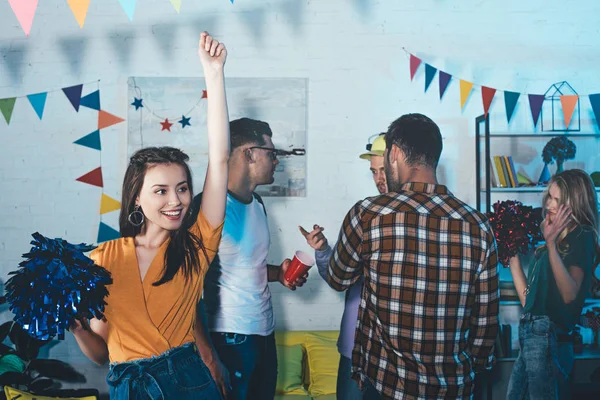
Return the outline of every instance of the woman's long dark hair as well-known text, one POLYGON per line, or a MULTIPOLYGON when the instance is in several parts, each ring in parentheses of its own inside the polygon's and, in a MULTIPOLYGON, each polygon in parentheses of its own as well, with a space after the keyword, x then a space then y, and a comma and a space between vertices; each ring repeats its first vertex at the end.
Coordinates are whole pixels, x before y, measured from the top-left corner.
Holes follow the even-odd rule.
MULTIPOLYGON (((137 151, 131 158, 125 174, 122 190, 122 199, 121 210, 119 219, 120 233, 122 237, 136 237, 145 227, 146 221, 138 227, 131 224, 128 217, 135 209, 136 200, 141 190, 147 170, 159 164, 167 165, 172 164, 180 165, 185 171, 190 194, 193 199, 193 189, 191 172, 187 163, 189 157, 178 149, 170 147, 149 147, 137 151)), ((200 249, 203 253, 208 263, 208 255, 201 239, 188 230, 196 222, 193 216, 198 214, 191 211, 192 204, 184 217, 180 229, 170 232, 170 240, 165 255, 165 268, 162 276, 159 281, 152 283, 155 287, 170 282, 181 269, 187 280, 195 273, 200 273, 201 267, 199 256, 200 249)))

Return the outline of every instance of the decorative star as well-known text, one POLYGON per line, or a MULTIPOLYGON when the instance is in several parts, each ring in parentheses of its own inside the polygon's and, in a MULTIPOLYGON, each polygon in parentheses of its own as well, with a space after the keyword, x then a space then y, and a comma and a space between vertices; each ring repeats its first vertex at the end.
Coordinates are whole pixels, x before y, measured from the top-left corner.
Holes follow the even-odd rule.
POLYGON ((134 102, 130 104, 133 106, 135 106, 136 110, 136 111, 140 108, 144 107, 142 103, 144 99, 140 98, 139 99, 134 97, 134 102))
POLYGON ((182 129, 186 127, 184 126, 191 126, 190 122, 191 117, 186 118, 186 117, 182 115, 182 119, 179 121, 177 122, 181 123, 182 127, 182 129))
POLYGON ((160 123, 162 126, 162 127, 161 131, 168 130, 170 132, 171 132, 170 129, 173 124, 169 122, 168 118, 166 118, 165 121, 160 123))
POLYGON ((207 95, 207 91, 206 90, 202 90, 202 99, 204 99, 208 97, 207 95))

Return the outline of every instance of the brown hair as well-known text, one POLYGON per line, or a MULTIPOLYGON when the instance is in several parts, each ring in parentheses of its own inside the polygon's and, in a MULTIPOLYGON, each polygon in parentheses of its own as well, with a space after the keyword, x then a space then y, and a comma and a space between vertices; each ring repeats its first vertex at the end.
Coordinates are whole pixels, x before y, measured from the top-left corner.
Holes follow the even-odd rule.
MULTIPOLYGON (((138 151, 132 156, 124 177, 122 192, 121 212, 119 217, 120 233, 122 237, 134 237, 140 233, 144 227, 145 221, 139 226, 132 225, 127 217, 135 210, 136 200, 142 188, 146 172, 151 168, 160 164, 168 165, 173 164, 179 165, 185 170, 190 194, 193 198, 192 174, 187 163, 189 157, 179 149, 168 147, 148 147, 138 151)), ((158 286, 172 280, 177 273, 182 270, 187 280, 192 274, 200 272, 201 265, 199 257, 199 250, 201 250, 208 261, 208 255, 202 241, 202 239, 188 230, 195 222, 191 208, 183 219, 181 227, 177 230, 170 232, 170 240, 165 255, 165 266, 163 274, 160 280, 152 284, 158 286)))

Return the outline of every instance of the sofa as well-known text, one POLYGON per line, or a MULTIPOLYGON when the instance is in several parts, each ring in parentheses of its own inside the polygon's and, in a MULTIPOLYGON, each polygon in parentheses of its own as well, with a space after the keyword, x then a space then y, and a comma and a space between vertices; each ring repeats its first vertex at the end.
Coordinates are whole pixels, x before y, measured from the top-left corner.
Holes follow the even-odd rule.
POLYGON ((276 331, 275 335, 276 339, 278 364, 278 379, 275 400, 307 400, 311 399, 326 400, 336 400, 336 385, 339 360, 340 356, 337 349, 337 342, 339 331, 276 331))

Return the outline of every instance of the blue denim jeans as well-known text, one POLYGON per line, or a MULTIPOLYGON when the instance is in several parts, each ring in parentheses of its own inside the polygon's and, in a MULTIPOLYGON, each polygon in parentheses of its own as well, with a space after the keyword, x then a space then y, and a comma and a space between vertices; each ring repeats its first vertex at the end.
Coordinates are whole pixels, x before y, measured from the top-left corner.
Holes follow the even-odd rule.
POLYGON ((208 400, 223 399, 208 369, 200 356, 194 343, 188 343, 170 350, 156 357, 120 363, 111 364, 107 380, 109 386, 111 399, 136 400, 149 399, 153 400, 188 399, 208 400))
POLYGON ((277 360, 275 338, 274 333, 267 336, 237 334, 239 333, 229 333, 213 332, 210 337, 221 361, 229 371, 231 380, 232 390, 227 400, 273 400, 275 395, 277 379, 277 360))
POLYGON ((507 399, 512 400, 531 399, 529 400, 568 399, 568 381, 574 359, 573 347, 572 343, 557 341, 557 335, 564 333, 546 316, 533 316, 527 313, 522 315, 519 327, 519 338, 520 350, 519 355, 514 365, 508 388, 507 399))
POLYGON ((352 360, 341 355, 338 370, 336 393, 336 398, 340 400, 363 400, 363 391, 361 391, 356 381, 352 379, 351 374, 352 360))

